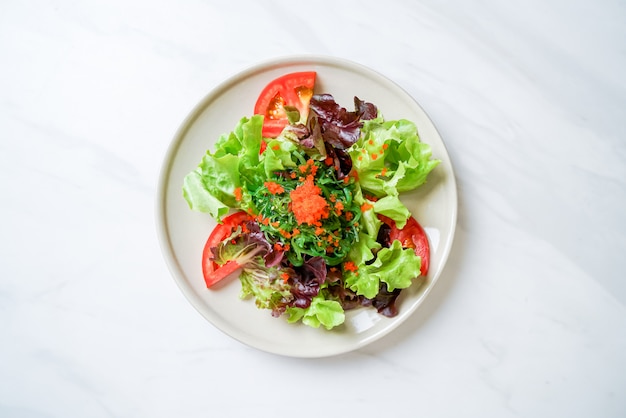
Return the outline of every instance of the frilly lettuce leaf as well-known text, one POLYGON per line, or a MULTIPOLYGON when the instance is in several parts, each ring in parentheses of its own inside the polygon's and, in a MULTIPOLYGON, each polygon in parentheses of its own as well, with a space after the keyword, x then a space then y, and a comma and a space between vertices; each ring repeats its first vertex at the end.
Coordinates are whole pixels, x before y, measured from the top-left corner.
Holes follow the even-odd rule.
POLYGON ((418 133, 416 125, 410 121, 403 119, 385 122, 382 117, 364 121, 361 139, 349 150, 363 190, 378 197, 389 195, 394 195, 417 188, 425 182, 428 174, 439 164, 441 160, 431 159, 432 153, 430 145, 421 142, 418 133))
POLYGON ((374 212, 378 213, 394 220, 398 228, 402 229, 405 225, 407 220, 411 215, 410 212, 404 204, 402 203, 397 195, 388 195, 372 203, 374 212))
POLYGON ((288 168, 292 168, 296 166, 297 162, 293 160, 293 156, 292 151, 297 150, 297 145, 289 141, 270 140, 263 154, 263 165, 266 177, 270 178, 272 174, 277 171, 282 171, 288 168))
POLYGON ((221 157, 215 157, 208 152, 203 158, 199 166, 184 178, 183 187, 183 195, 191 209, 202 212, 208 212, 215 218, 219 220, 229 212, 229 208, 238 206, 234 195, 235 189, 241 186, 240 175, 237 168, 238 156, 227 154, 221 157))
POLYGON ((370 299, 374 298, 378 294, 381 282, 386 283, 389 291, 407 288, 411 285, 412 281, 420 275, 421 258, 415 254, 414 250, 410 248, 403 248, 401 243, 395 240, 389 248, 383 248, 379 250, 375 261, 368 265, 355 263, 360 260, 354 260, 355 264, 359 266, 357 271, 344 271, 344 278, 346 286, 358 294, 370 299))
POLYGON ((310 306, 306 308, 288 307, 286 312, 289 316, 287 322, 292 323, 302 320, 303 324, 307 325, 314 328, 319 328, 321 324, 328 330, 340 325, 345 321, 345 313, 343 308, 338 301, 330 299, 326 299, 324 291, 320 291, 320 293, 312 299, 310 306))
POLYGON ((348 255, 348 259, 357 265, 361 265, 371 260, 375 257, 373 251, 380 249, 381 245, 370 235, 362 232, 359 234, 359 238, 357 242, 355 242, 348 255))
POLYGON ((231 208, 246 209, 245 204, 251 200, 245 196, 241 199, 235 198, 237 188, 245 195, 250 188, 260 187, 266 177, 263 171, 264 167, 259 162, 259 153, 262 140, 262 133, 263 117, 258 114, 249 118, 243 117, 231 133, 223 135, 218 139, 214 152, 207 151, 197 168, 186 176, 183 183, 183 195, 192 210, 209 213, 219 221, 231 208))
POLYGON ((287 305, 293 298, 290 287, 280 276, 286 271, 278 267, 267 267, 260 258, 257 262, 248 264, 242 271, 239 277, 241 284, 240 298, 243 299, 250 297, 254 298, 255 305, 261 309, 270 309, 275 316, 281 315, 284 311, 287 305))

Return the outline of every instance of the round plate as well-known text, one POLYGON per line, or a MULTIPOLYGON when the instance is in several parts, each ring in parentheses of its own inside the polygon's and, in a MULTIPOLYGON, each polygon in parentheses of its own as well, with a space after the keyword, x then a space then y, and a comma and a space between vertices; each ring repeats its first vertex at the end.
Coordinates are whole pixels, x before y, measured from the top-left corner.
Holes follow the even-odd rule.
POLYGON ((157 202, 157 227, 162 251, 169 268, 181 291, 202 316, 223 332, 245 344, 272 353, 296 357, 319 357, 335 355, 357 349, 386 335, 409 317, 423 301, 442 272, 452 244, 457 218, 457 195, 454 174, 445 146, 432 122, 415 100, 396 84, 376 72, 353 62, 327 57, 298 57, 275 60, 254 66, 225 81, 201 101, 182 124, 166 154, 159 180, 157 202), (201 254, 206 240, 216 223, 210 215, 191 211, 182 195, 183 177, 198 165, 207 149, 211 149, 219 136, 232 130, 243 116, 251 116, 258 94, 271 80, 286 73, 311 70, 317 72, 315 92, 332 94, 338 103, 351 110, 354 96, 377 105, 386 120, 405 118, 417 123, 421 140, 431 145, 434 157, 442 161, 430 174, 427 183, 416 190, 400 197, 428 234, 431 246, 430 270, 422 285, 415 284, 403 292, 397 302, 400 313, 394 318, 383 317, 370 307, 347 311, 345 324, 330 331, 287 322, 286 317, 274 318, 269 311, 256 308, 253 300, 239 300, 240 283, 236 277, 211 289, 206 289, 201 270, 201 254))

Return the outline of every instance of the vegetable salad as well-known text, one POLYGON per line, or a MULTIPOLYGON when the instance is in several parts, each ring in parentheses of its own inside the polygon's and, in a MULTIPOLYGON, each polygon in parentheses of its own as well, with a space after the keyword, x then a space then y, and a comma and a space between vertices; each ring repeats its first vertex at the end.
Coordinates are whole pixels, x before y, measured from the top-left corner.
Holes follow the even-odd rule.
POLYGON ((396 300, 401 292, 427 273, 430 252, 427 235, 400 199, 400 195, 425 183, 428 175, 440 162, 432 158, 430 146, 420 141, 416 125, 408 120, 385 120, 377 106, 354 97, 354 110, 350 111, 338 104, 331 94, 314 94, 315 72, 288 74, 270 83, 259 97, 254 115, 242 117, 233 130, 218 139, 213 149, 206 152, 197 168, 184 177, 183 194, 191 209, 208 213, 219 223, 208 239, 202 257, 203 272, 207 287, 234 275, 239 277, 242 298, 252 298, 260 309, 268 309, 272 315, 314 327, 334 328, 345 322, 345 310, 368 306, 389 318, 397 314, 396 300))

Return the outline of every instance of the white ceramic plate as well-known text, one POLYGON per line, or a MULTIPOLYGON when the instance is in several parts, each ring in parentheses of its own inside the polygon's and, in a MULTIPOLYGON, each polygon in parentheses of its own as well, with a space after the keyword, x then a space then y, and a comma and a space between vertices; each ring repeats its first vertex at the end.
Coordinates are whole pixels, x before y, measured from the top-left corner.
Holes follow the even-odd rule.
POLYGON ((272 353, 296 357, 319 357, 335 355, 357 349, 386 335, 409 317, 423 301, 442 272, 452 244, 457 218, 457 193, 452 166, 443 142, 433 124, 421 107, 399 86, 376 72, 355 63, 328 57, 298 57, 271 61, 253 67, 225 81, 203 99, 182 124, 166 154, 159 180, 157 202, 157 226, 162 250, 170 271, 184 295, 202 316, 223 332, 245 344, 272 353), (233 129, 241 117, 252 115, 257 96, 268 82, 287 72, 313 70, 317 72, 316 93, 331 93, 339 104, 352 109, 354 96, 377 105, 387 120, 405 118, 417 123, 421 140, 431 145, 434 157, 443 161, 430 175, 427 183, 414 192, 404 195, 402 199, 427 232, 431 245, 430 271, 423 285, 406 289, 398 300, 399 314, 392 319, 381 316, 373 309, 361 308, 347 312, 345 324, 330 331, 312 328, 299 324, 288 324, 285 318, 273 318, 268 310, 258 310, 252 300, 239 300, 240 283, 236 278, 209 290, 205 286, 201 270, 201 255, 204 244, 215 223, 210 215, 191 211, 182 195, 183 177, 197 166, 207 149, 211 149, 219 136, 233 129))

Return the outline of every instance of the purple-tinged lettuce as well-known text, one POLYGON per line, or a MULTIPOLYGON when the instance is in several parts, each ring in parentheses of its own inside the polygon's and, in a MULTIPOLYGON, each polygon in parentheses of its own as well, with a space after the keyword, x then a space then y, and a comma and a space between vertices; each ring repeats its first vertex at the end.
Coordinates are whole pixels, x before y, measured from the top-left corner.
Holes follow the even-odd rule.
POLYGON ((353 145, 360 137, 360 130, 363 125, 362 121, 377 118, 377 109, 375 105, 362 101, 355 96, 354 100, 355 110, 351 112, 339 105, 331 94, 321 94, 312 96, 310 103, 311 114, 310 119, 314 119, 325 142, 338 149, 346 149, 353 145))

